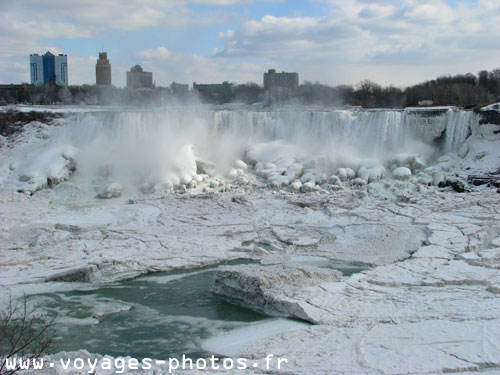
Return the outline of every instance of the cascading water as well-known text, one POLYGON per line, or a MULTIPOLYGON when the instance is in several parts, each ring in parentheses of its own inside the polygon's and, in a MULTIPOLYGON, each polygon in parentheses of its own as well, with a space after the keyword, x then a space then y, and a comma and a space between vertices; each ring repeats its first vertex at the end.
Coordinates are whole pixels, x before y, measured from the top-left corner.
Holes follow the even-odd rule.
MULTIPOLYGON (((62 128, 60 132, 51 142, 72 148, 63 158, 78 166, 74 178, 80 180, 80 184, 102 180, 119 182, 125 186, 145 187, 160 186, 168 188, 200 181, 196 161, 201 160, 213 162, 220 177, 224 177, 233 167, 236 160, 246 158, 248 152, 254 145, 278 141, 283 150, 287 150, 280 158, 282 167, 298 163, 306 168, 319 168, 321 173, 331 174, 340 167, 348 167, 357 170, 364 159, 375 160, 379 165, 388 167, 396 155, 417 155, 425 161, 444 153, 458 151, 468 135, 476 118, 474 113, 444 108, 436 112, 422 110, 322 111, 301 109, 289 110, 214 110, 203 107, 192 107, 154 111, 113 111, 82 114, 77 120, 62 128), (436 149, 435 145, 441 139, 443 143, 442 149, 436 149)), ((46 176, 41 172, 41 186, 44 178, 57 181, 57 177, 46 176)), ((28 181, 30 176, 19 177, 28 181)), ((270 169, 262 164, 261 169, 270 169)))
POLYGON ((469 111, 450 111, 447 113, 444 151, 445 153, 452 152, 457 152, 471 133, 474 126, 474 121, 477 121, 473 112, 469 111))

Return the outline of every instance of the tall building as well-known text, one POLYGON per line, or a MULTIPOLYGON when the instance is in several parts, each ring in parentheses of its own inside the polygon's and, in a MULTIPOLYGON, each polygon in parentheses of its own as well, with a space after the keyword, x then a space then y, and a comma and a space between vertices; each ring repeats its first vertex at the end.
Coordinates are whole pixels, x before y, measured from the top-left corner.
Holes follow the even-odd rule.
POLYGON ((264 73, 264 86, 265 90, 269 90, 274 87, 294 88, 298 87, 299 81, 298 73, 286 73, 288 72, 276 73, 276 69, 269 69, 267 73, 264 73))
POLYGON ((145 72, 140 65, 136 65, 129 70, 126 74, 127 80, 127 89, 149 88, 153 88, 152 72, 145 72))
POLYGON ((99 58, 96 64, 96 85, 111 85, 111 66, 107 57, 107 52, 99 52, 99 58))
POLYGON ((67 55, 59 54, 57 56, 48 51, 43 55, 33 54, 30 55, 30 64, 31 84, 38 85, 42 85, 49 82, 53 82, 61 86, 68 86, 68 72, 67 55))

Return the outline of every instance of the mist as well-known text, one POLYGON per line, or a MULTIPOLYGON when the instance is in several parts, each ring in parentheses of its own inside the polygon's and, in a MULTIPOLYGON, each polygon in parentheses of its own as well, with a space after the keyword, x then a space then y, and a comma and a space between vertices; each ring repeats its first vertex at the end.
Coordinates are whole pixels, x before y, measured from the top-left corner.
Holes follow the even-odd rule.
POLYGON ((69 179, 90 196, 103 191, 110 184, 119 184, 122 190, 131 194, 164 191, 181 188, 214 185, 213 180, 234 182, 244 185, 257 175, 279 186, 291 185, 297 179, 310 180, 319 185, 340 168, 349 169, 368 182, 382 178, 396 167, 409 164, 403 160, 417 160, 420 169, 444 153, 455 152, 468 136, 472 113, 445 109, 436 114, 407 110, 318 110, 290 107, 264 111, 242 106, 229 108, 189 105, 152 110, 144 109, 89 112, 66 118, 50 139, 38 146, 39 150, 21 164, 19 181, 29 181, 33 190, 69 179))

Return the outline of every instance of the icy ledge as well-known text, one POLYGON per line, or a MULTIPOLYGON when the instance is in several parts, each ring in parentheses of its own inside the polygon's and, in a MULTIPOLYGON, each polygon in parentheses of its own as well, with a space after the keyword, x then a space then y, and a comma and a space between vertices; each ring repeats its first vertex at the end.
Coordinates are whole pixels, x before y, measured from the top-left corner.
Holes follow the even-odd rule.
POLYGON ((263 312, 269 315, 292 317, 316 322, 311 316, 311 310, 314 308, 301 298, 301 294, 304 288, 317 285, 323 282, 337 281, 343 276, 340 271, 308 266, 292 265, 288 264, 271 266, 247 265, 222 267, 217 271, 214 283, 213 292, 219 295, 228 297, 256 310, 263 312))

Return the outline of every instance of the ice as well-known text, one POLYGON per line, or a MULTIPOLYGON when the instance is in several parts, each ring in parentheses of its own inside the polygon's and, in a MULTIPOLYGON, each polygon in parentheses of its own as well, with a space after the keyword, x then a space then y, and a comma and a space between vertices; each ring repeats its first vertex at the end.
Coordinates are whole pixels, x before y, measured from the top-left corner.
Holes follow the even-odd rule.
POLYGON ((219 268, 215 278, 213 292, 219 295, 227 297, 243 305, 272 316, 293 317, 317 323, 323 311, 316 311, 315 306, 311 305, 306 301, 302 300, 301 295, 307 287, 325 282, 339 280, 342 275, 339 271, 290 263, 291 264, 269 265, 229 266, 219 268))
MULTIPOLYGON (((53 125, 27 124, 23 133, 4 139, 0 161, 0 305, 26 294, 92 289, 96 286, 154 272, 190 268, 197 273, 201 267, 233 259, 251 259, 258 262, 226 269, 225 294, 259 311, 314 322, 314 326, 279 320, 240 329, 206 341, 208 350, 227 355, 248 357, 262 364, 269 352, 290 359, 284 369, 271 368, 268 373, 321 374, 426 374, 479 372, 492 375, 500 370, 499 332, 500 322, 500 196, 494 187, 467 184, 468 175, 494 175, 500 166, 500 137, 493 126, 478 125, 476 114, 447 107, 431 110, 359 111, 212 109, 206 107, 174 110, 74 112, 53 125), (348 277, 333 269, 339 263, 361 268, 348 277), (457 195, 450 183, 463 183, 467 191, 457 195), (114 199, 96 199, 103 191, 114 199), (249 284, 264 286, 252 290, 249 284)), ((94 357, 84 351, 60 355, 94 357)), ((60 368, 36 373, 63 373, 60 368)), ((97 318, 109 310, 96 310, 97 318)), ((111 312, 127 307, 110 306, 111 312)))
POLYGON ((224 335, 216 336, 206 340, 202 343, 202 347, 209 352, 230 357, 234 357, 251 343, 264 338, 290 331, 305 329, 309 325, 302 322, 286 319, 277 319, 260 323, 256 323, 240 328, 234 330, 224 335))
POLYGON ((489 105, 480 109, 483 111, 495 111, 500 112, 500 103, 496 103, 489 105))
POLYGON ((409 168, 403 167, 398 167, 392 171, 392 176, 397 179, 404 180, 406 180, 410 178, 411 176, 411 171, 409 168))
MULTIPOLYGON (((129 196, 139 192, 161 194, 171 190, 185 191, 195 189, 211 191, 215 179, 223 177, 234 182, 237 186, 256 183, 255 174, 272 188, 306 192, 321 191, 328 177, 335 174, 343 181, 354 180, 353 170, 357 171, 357 179, 353 185, 361 186, 384 179, 393 169, 403 166, 411 169, 413 174, 420 172, 429 161, 445 152, 458 152, 473 129, 481 131, 486 128, 477 126, 477 117, 474 113, 450 108, 439 108, 429 114, 425 110, 325 111, 298 109, 262 111, 252 109, 234 110, 194 107, 188 110, 181 108, 151 111, 115 110, 98 112, 92 109, 81 115, 81 108, 73 112, 68 107, 66 119, 58 119, 59 128, 49 129, 44 125, 43 134, 37 135, 46 141, 39 144, 41 152, 48 154, 26 162, 31 168, 17 176, 27 183, 20 189, 30 193, 68 179, 88 196, 98 194, 109 196, 105 188, 114 182, 122 185, 121 194, 129 196), (63 152, 67 160, 57 160, 58 147, 73 148, 72 155, 63 152), (444 140, 443 144, 437 150, 434 145, 444 140)), ((3 173, 15 176, 7 170, 9 166, 18 170, 19 160, 11 160, 3 173)), ((439 169, 449 172, 455 165, 442 163, 439 169)), ((27 149, 28 155, 36 155, 35 151, 27 149)), ((435 179, 436 185, 447 179, 435 179)), ((339 188, 325 187, 333 191, 339 188)))
POLYGON ((34 192, 48 186, 54 186, 63 181, 68 180, 70 176, 76 168, 75 156, 78 151, 77 148, 68 145, 66 146, 56 145, 49 148, 40 148, 37 152, 27 155, 26 159, 21 162, 19 166, 11 169, 17 171, 18 176, 18 180, 25 184, 21 184, 21 189, 25 191, 34 192))

